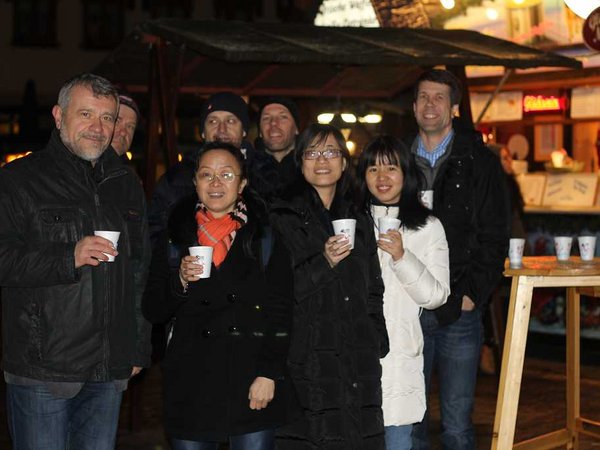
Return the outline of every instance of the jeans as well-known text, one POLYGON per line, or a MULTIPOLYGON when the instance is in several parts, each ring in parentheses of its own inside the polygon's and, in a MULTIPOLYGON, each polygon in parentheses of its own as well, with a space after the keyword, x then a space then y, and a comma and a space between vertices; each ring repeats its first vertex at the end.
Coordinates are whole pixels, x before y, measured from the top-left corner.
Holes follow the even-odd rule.
POLYGON ((25 386, 7 383, 7 412, 9 429, 14 450, 114 450, 122 393, 116 389, 113 381, 105 383, 85 383, 79 393, 70 399, 59 399, 50 394, 44 385, 25 386))
MULTIPOLYGON (((268 429, 255 432, 238 435, 229 437, 229 450, 274 450, 274 443, 275 429, 268 429)), ((172 438, 171 441, 172 450, 218 450, 218 442, 198 441, 194 441, 172 438)))
MULTIPOLYGON (((470 311, 462 311, 460 318, 449 326, 439 327, 435 315, 432 311, 423 311, 421 321, 424 337, 424 370, 427 399, 429 395, 433 368, 437 369, 439 386, 439 393, 442 435, 441 434, 442 448, 450 450, 472 450, 476 448, 474 428, 471 417, 473 408, 480 350, 483 339, 483 328, 480 308, 470 311)), ((428 435, 428 411, 424 419, 413 427, 413 449, 418 450, 428 450, 430 446, 428 435)))
POLYGON ((396 426, 385 426, 385 436, 386 450, 412 450, 412 439, 411 434, 413 426, 412 423, 408 425, 396 426))

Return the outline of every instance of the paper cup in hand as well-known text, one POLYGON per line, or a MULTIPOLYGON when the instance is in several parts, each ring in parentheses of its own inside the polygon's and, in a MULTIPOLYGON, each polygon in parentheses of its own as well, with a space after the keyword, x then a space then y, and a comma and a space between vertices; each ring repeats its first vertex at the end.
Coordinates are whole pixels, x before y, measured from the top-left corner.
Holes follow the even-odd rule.
POLYGON ((517 238, 511 238, 509 242, 509 262, 511 268, 518 268, 522 267, 522 260, 525 243, 525 239, 517 238))
POLYGON ((203 266, 203 273, 198 276, 198 278, 210 278, 213 251, 213 247, 209 246, 194 246, 188 248, 190 256, 195 256, 198 264, 203 266))
POLYGON ((424 206, 431 210, 433 209, 434 191, 432 190, 425 190, 420 192, 421 197, 421 201, 424 206))
POLYGON ((578 241, 581 259, 583 261, 589 261, 593 260, 595 252, 596 242, 596 236, 579 236, 578 241))
POLYGON ((572 237, 560 236, 554 237, 554 243, 556 255, 559 261, 565 261, 569 259, 571 251, 572 241, 572 237))
POLYGON ((378 228, 380 233, 387 233, 391 230, 399 230, 401 223, 400 219, 389 217, 380 217, 378 220, 378 228))
POLYGON ((335 236, 336 235, 343 235, 350 242, 351 248, 354 248, 355 237, 356 221, 355 219, 341 219, 332 221, 335 236))
MULTIPOLYGON (((120 231, 106 231, 100 230, 102 231, 94 231, 94 235, 102 237, 110 241, 112 244, 115 250, 117 249, 119 237, 120 237, 120 231)), ((115 256, 104 253, 108 258, 107 262, 115 262, 115 256)))

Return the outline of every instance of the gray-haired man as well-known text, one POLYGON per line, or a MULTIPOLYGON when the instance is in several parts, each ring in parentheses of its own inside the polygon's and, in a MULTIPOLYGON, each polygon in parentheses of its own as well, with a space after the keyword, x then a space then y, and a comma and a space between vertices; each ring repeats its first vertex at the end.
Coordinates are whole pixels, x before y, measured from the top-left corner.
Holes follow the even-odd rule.
POLYGON ((140 314, 140 302, 150 260, 143 190, 135 175, 123 165, 115 152, 106 151, 113 135, 119 102, 115 88, 106 79, 90 74, 84 74, 70 80, 62 87, 57 104, 52 111, 56 127, 45 149, 0 168, 0 285, 2 289, 3 370, 7 388, 8 420, 14 449, 62 449, 67 448, 105 450, 114 448, 121 398, 129 378, 150 364, 149 326, 140 314), (93 235, 96 230, 119 231, 118 252, 107 239, 93 235), (115 262, 108 262, 108 255, 116 256, 115 262))

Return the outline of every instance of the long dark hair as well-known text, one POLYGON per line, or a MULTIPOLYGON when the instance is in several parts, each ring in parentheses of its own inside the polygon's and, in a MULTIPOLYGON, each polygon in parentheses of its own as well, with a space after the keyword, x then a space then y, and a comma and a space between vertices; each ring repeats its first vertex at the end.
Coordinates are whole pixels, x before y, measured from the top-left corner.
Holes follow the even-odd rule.
POLYGON ((418 229, 422 227, 431 213, 421 202, 419 198, 419 174, 413 154, 407 146, 395 137, 388 135, 377 136, 367 144, 360 155, 357 169, 359 186, 358 191, 358 203, 365 212, 370 215, 370 206, 374 198, 368 189, 366 181, 366 172, 369 167, 380 163, 400 166, 403 174, 403 181, 399 205, 399 212, 398 217, 407 229, 418 229))
POLYGON ((341 132, 334 126, 327 124, 322 124, 314 123, 310 125, 299 135, 295 149, 294 157, 297 167, 302 168, 303 152, 310 146, 315 144, 317 145, 325 142, 329 136, 333 136, 339 148, 346 163, 346 167, 336 185, 335 198, 343 198, 351 201, 355 183, 352 171, 352 164, 351 157, 346 145, 346 142, 341 132))

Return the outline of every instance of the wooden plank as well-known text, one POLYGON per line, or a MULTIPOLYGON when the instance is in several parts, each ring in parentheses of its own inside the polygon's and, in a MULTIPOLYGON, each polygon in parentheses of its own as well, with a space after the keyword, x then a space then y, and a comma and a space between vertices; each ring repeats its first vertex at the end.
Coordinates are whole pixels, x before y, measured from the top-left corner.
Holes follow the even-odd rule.
POLYGON ((512 447, 515 450, 545 450, 554 449, 560 446, 563 446, 569 442, 569 435, 568 430, 562 429, 529 439, 530 440, 523 441, 516 444, 512 447))
MULTIPOLYGON (((537 257, 524 257, 522 268, 515 269, 510 267, 507 259, 505 263, 505 267, 504 276, 539 276, 568 277, 589 275, 590 276, 596 276, 600 275, 600 258, 596 258, 591 261, 583 261, 578 257, 572 257, 567 261, 558 261, 555 256, 541 256, 537 257)), ((589 286, 589 284, 585 284, 582 286, 589 286)))
POLYGON ((526 344, 530 313, 533 287, 528 277, 514 277, 511 286, 511 293, 502 364, 498 397, 492 439, 492 450, 504 450, 512 448, 515 430, 526 344))
POLYGON ((580 415, 580 296, 576 288, 567 288, 566 320, 566 376, 567 418, 567 428, 573 450, 579 450, 579 439, 577 427, 577 420, 580 415))

